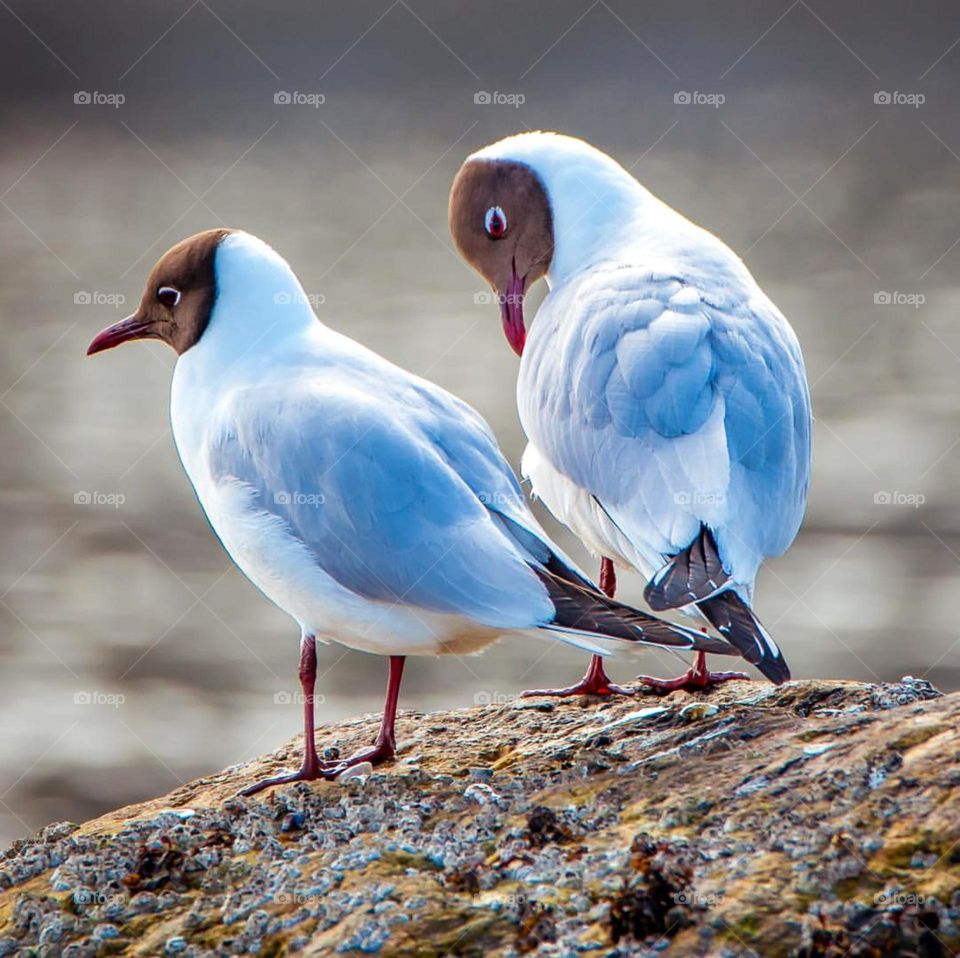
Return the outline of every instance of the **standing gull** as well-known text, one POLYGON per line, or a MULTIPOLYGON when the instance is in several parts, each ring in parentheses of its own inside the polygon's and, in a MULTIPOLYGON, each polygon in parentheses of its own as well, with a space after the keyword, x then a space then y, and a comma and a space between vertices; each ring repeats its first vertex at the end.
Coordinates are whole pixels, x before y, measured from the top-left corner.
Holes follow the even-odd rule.
POLYGON ((270 599, 298 622, 302 633, 299 674, 304 697, 305 752, 300 770, 253 784, 245 795, 279 783, 335 777, 355 763, 385 761, 395 754, 395 715, 405 656, 475 653, 509 630, 542 630, 595 653, 645 644, 737 655, 732 646, 609 600, 579 573, 539 528, 487 425, 473 409, 438 387, 406 372, 319 322, 290 266, 264 242, 239 230, 215 229, 189 237, 168 251, 151 271, 138 311, 98 334, 87 349, 90 355, 134 339, 161 339, 178 353, 171 391, 172 429, 181 460, 209 522, 237 566, 270 599), (318 639, 389 657, 389 676, 382 726, 373 746, 339 762, 320 762, 315 746, 313 700, 318 639))
MULTIPOLYGON (((762 560, 785 552, 797 533, 805 509, 810 469, 811 410, 802 356, 792 328, 727 245, 656 198, 613 159, 581 140, 552 133, 529 133, 506 138, 469 156, 457 174, 450 196, 450 227, 461 254, 489 281, 499 296, 504 334, 521 359, 518 383, 519 416, 529 441, 521 465, 537 496, 602 559, 600 585, 612 597, 616 583, 614 563, 639 571, 648 581, 644 596, 654 610, 681 608, 703 617, 776 684, 790 677, 780 650, 752 611, 754 584, 762 560), (551 287, 528 334, 523 317, 523 294, 542 276, 551 287)), ((737 673, 709 673, 702 652, 692 668, 676 680, 643 679, 661 689, 706 688, 737 673)), ((551 694, 615 693, 597 657, 581 684, 551 694)))

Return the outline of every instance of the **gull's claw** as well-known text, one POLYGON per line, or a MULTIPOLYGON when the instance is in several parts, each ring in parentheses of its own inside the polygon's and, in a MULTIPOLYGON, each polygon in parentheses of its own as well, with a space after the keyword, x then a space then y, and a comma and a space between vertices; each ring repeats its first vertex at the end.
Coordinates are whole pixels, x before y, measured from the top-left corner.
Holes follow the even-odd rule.
POLYGON ((712 672, 707 669, 705 653, 698 653, 696 663, 683 674, 673 679, 666 680, 647 676, 638 676, 638 681, 644 686, 666 694, 674 691, 681 690, 692 692, 701 692, 708 691, 718 685, 731 680, 749 680, 750 676, 745 673, 736 671, 724 672, 712 672))
POLYGON ((604 697, 619 696, 631 696, 637 693, 633 690, 622 687, 611 682, 605 672, 601 656, 594 655, 587 672, 579 683, 565 688, 551 689, 526 690, 521 693, 521 697, 535 697, 539 696, 560 697, 569 697, 583 695, 604 697))

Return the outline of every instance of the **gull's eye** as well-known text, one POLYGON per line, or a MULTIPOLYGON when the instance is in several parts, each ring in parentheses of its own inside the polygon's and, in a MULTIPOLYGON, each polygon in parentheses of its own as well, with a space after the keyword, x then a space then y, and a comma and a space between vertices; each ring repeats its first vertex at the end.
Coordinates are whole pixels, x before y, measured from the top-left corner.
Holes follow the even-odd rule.
POLYGON ((501 238, 506 234, 508 226, 506 216, 503 210, 498 206, 493 206, 487 210, 484 219, 484 228, 488 237, 493 240, 497 240, 501 238))
POLYGON ((181 294, 177 288, 170 286, 162 286, 157 289, 156 296, 158 301, 162 304, 168 307, 173 308, 180 302, 181 294))

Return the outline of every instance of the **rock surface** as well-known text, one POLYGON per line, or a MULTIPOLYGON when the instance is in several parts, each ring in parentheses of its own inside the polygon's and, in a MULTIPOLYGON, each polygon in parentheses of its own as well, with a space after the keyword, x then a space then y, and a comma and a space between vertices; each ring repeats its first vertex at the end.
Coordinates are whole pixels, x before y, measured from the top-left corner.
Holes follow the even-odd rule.
MULTIPOLYGON (((336 783, 302 784, 238 799, 239 788, 298 761, 300 739, 259 760, 188 784, 159 799, 122 809, 80 826, 58 823, 0 856, 0 955, 84 956, 377 955, 390 956, 596 955, 929 956, 954 954, 960 946, 960 695, 941 696, 925 682, 907 679, 895 685, 797 681, 781 688, 736 681, 706 696, 652 694, 617 702, 532 700, 444 713, 400 715, 401 752, 395 764, 336 783)), ((345 754, 373 737, 377 719, 371 716, 320 731, 345 754)))

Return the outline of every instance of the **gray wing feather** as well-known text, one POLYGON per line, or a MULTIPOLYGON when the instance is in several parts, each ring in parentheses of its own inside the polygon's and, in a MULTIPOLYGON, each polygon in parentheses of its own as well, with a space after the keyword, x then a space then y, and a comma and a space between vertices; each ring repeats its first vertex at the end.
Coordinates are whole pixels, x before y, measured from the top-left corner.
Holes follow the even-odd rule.
MULTIPOLYGON (((309 548, 322 568, 343 586, 371 600, 403 603, 438 612, 465 614, 494 627, 523 628, 549 621, 553 607, 517 545, 506 536, 474 491, 431 440, 430 431, 444 432, 444 424, 431 422, 431 410, 407 394, 406 406, 372 400, 365 392, 341 386, 335 388, 256 387, 247 394, 233 394, 210 444, 210 469, 216 481, 239 480, 254 493, 256 507, 282 520, 294 536, 309 548)), ((492 494, 514 488, 509 468, 503 463, 505 474, 477 459, 478 482, 489 482, 492 494)), ((454 440, 462 450, 470 444, 462 437, 454 440)))
POLYGON ((811 412, 802 358, 789 325, 761 292, 707 288, 706 282, 651 275, 635 267, 588 270, 582 279, 552 293, 543 304, 521 368, 520 412, 529 439, 561 472, 594 495, 621 530, 656 566, 693 542, 704 524, 714 531, 724 565, 737 581, 751 583, 762 558, 782 553, 794 538, 803 514, 809 478, 811 412))

